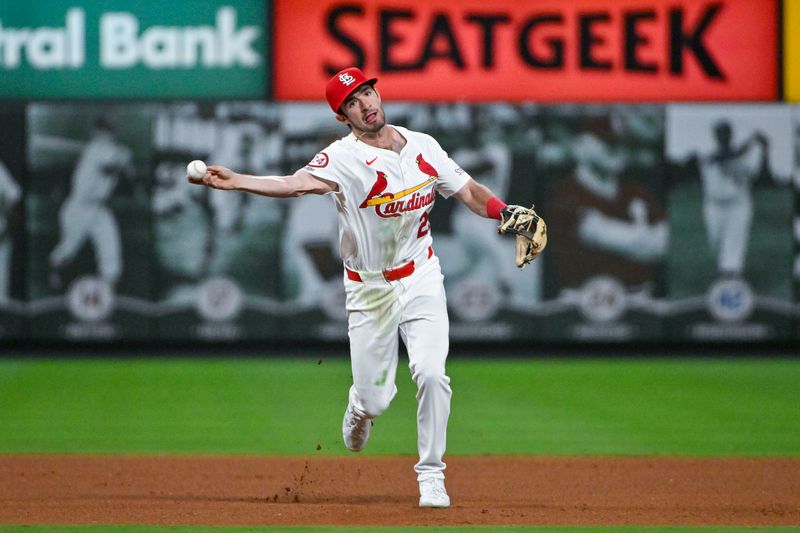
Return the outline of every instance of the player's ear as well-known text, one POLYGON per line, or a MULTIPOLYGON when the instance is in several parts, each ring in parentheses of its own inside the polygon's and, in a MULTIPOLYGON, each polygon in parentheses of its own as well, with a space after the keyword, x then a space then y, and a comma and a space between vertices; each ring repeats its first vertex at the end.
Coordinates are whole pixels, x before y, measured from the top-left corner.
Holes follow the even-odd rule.
POLYGON ((350 126, 349 121, 345 115, 341 113, 336 113, 335 117, 337 121, 350 126))

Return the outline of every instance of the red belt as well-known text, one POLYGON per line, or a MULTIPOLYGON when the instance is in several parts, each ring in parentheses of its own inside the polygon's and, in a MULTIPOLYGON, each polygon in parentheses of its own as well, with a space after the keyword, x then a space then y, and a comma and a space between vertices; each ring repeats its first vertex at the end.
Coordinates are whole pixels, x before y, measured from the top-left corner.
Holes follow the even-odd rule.
MULTIPOLYGON (((386 269, 381 272, 386 281, 395 281, 410 276, 415 270, 415 264, 413 260, 405 264, 396 268, 386 269)), ((346 274, 349 280, 360 282, 364 282, 358 272, 349 269, 345 267, 346 274)), ((432 247, 428 247, 428 260, 433 254, 432 247)))

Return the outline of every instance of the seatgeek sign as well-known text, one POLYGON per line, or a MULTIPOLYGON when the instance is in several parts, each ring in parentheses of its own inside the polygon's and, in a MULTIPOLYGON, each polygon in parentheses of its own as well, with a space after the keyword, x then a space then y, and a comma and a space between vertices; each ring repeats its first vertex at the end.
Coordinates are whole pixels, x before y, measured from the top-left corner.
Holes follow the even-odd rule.
POLYGON ((34 2, 5 2, 0 5, 0 97, 22 99, 67 98, 261 98, 267 95, 267 61, 265 27, 266 15, 263 1, 210 2, 112 1, 38 0, 34 2))
POLYGON ((275 0, 275 97, 282 100, 321 99, 326 78, 339 69, 355 65, 380 78, 379 90, 391 99, 441 101, 580 101, 622 102, 775 100, 778 94, 778 0, 541 0, 526 2, 515 0, 439 0, 366 0, 344 1, 320 0, 275 0))

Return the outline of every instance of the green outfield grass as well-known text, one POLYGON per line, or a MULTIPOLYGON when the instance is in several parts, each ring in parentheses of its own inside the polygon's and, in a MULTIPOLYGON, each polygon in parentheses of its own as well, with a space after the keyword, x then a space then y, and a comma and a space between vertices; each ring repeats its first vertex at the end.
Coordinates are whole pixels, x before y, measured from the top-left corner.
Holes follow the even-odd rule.
MULTIPOLYGON (((800 360, 770 359, 687 360, 675 359, 462 360, 453 355, 448 366, 454 392, 448 442, 448 455, 476 454, 747 455, 800 455, 800 360)), ((306 455, 345 454, 339 431, 350 379, 349 361, 345 358, 301 359, 114 359, 0 360, 0 453, 74 453, 287 454, 306 455)), ((367 455, 416 454, 415 390, 403 361, 398 373, 399 392, 388 412, 377 420, 367 455)))

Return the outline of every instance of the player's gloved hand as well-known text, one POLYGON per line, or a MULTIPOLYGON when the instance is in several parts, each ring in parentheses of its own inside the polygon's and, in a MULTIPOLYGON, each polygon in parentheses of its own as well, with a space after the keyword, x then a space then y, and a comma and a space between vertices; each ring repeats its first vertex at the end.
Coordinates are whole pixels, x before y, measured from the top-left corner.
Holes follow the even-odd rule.
POLYGON ((501 210, 501 221, 497 229, 500 234, 511 234, 516 235, 516 249, 515 258, 517 267, 522 269, 529 264, 545 249, 547 242, 546 224, 542 218, 535 212, 534 207, 528 208, 516 205, 508 205, 501 210))

